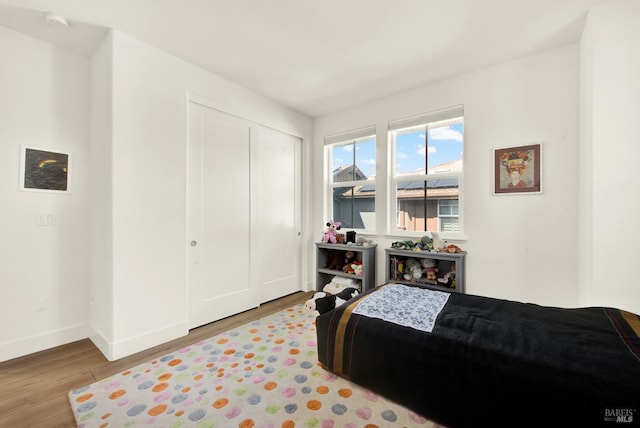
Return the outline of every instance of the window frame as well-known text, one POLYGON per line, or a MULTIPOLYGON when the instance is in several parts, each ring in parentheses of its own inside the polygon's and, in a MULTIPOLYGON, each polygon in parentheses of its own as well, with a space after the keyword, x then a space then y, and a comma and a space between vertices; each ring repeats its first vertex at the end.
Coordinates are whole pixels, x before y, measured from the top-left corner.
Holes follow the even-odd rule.
MULTIPOLYGON (((370 185, 374 186, 374 190, 373 205, 376 206, 378 184, 377 181, 377 174, 364 180, 360 180, 340 181, 334 182, 333 152, 334 148, 342 146, 353 145, 353 166, 356 166, 356 150, 357 144, 373 141, 377 157, 377 138, 375 127, 364 128, 364 129, 328 137, 325 137, 325 158, 326 162, 325 211, 326 220, 344 221, 333 217, 334 210, 333 197, 335 188, 351 188, 352 192, 356 187, 362 187, 366 185, 370 185)), ((365 234, 375 234, 375 220, 371 228, 358 228, 347 226, 348 230, 353 230, 365 234)), ((352 217, 356 214, 352 205, 352 217)), ((352 195, 352 202, 355 197, 352 195)))
MULTIPOLYGON (((428 148, 428 129, 461 123, 463 136, 462 141, 462 153, 464 154, 464 117, 462 105, 453 108, 397 121, 389 122, 387 138, 388 176, 388 189, 387 232, 389 236, 398 236, 408 238, 417 238, 435 232, 443 239, 459 240, 464 239, 464 220, 463 215, 464 197, 463 193, 464 155, 460 158, 460 171, 436 172, 430 172, 426 164, 424 173, 408 174, 397 175, 396 170, 397 160, 396 139, 398 135, 412 128, 425 128, 425 148, 428 148), (458 230, 454 232, 441 231, 440 210, 440 203, 437 204, 437 230, 425 231, 400 230, 399 220, 401 216, 399 207, 401 202, 398 198, 398 184, 414 181, 428 182, 437 179, 458 179, 458 230)), ((425 217, 425 229, 427 220, 425 217)))

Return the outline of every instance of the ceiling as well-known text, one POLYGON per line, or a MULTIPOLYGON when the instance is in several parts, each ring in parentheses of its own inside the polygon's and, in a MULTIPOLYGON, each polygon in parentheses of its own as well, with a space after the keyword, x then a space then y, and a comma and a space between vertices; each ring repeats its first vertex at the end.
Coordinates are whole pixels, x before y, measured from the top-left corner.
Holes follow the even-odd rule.
POLYGON ((606 0, 221 0, 0 0, 0 25, 55 43, 85 55, 89 54, 106 34, 107 28, 114 28, 312 117, 316 117, 346 109, 396 93, 519 57, 577 41, 580 37, 588 9, 606 0), (71 25, 66 29, 49 26, 43 19, 46 11, 64 16, 71 25))

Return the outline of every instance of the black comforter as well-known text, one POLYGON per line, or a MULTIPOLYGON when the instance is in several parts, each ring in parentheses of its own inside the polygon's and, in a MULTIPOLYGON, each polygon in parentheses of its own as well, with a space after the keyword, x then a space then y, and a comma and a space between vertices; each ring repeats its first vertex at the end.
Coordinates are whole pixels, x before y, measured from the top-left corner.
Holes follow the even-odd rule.
POLYGON ((640 407, 640 320, 637 315, 611 308, 598 307, 566 309, 453 293, 439 314, 432 332, 427 333, 378 319, 352 313, 358 303, 379 288, 352 299, 346 304, 320 316, 316 319, 319 361, 326 369, 385 396, 434 421, 452 427, 477 426, 632 426, 638 424, 640 407))

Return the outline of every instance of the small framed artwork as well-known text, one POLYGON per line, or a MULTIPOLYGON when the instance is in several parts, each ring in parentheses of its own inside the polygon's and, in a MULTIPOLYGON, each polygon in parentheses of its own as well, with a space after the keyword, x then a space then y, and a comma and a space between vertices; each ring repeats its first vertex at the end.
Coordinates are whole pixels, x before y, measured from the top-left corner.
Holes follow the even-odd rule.
POLYGON ((497 195, 510 194, 522 194, 542 193, 542 179, 541 174, 542 152, 540 143, 528 145, 498 149, 494 150, 494 189, 493 193, 497 195))
POLYGON ((20 190, 29 191, 66 193, 70 193, 69 180, 69 173, 71 166, 71 157, 70 153, 55 152, 31 147, 21 146, 21 153, 20 176, 20 190))

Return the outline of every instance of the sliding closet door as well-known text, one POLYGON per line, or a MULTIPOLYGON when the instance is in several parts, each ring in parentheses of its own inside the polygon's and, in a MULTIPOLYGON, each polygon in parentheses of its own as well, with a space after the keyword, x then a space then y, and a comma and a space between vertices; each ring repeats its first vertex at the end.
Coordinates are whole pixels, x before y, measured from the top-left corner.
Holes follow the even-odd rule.
POLYGON ((253 149, 257 141, 258 127, 251 123, 194 103, 189 103, 188 166, 188 264, 189 324, 192 328, 259 306, 259 287, 251 268, 256 262, 252 256, 251 217, 251 174, 253 149))
POLYGON ((260 127, 259 180, 257 184, 261 202, 259 219, 260 287, 261 303, 301 290, 300 276, 301 252, 301 174, 300 170, 301 156, 301 139, 276 130, 260 127))

